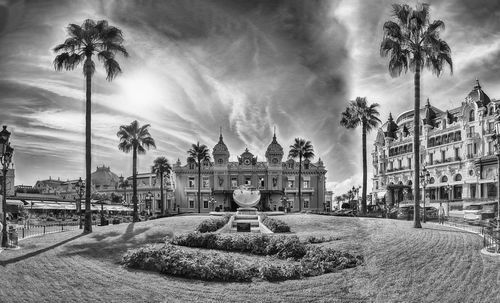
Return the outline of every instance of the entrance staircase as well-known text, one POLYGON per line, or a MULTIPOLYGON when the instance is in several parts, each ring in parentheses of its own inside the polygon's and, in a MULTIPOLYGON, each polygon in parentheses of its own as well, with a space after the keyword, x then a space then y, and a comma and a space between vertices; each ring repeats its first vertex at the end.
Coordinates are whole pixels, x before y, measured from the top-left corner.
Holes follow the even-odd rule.
POLYGON ((248 223, 250 226, 250 231, 248 232, 256 233, 260 233, 260 228, 259 217, 256 209, 254 208, 239 208, 234 216, 234 218, 231 223, 231 227, 230 232, 238 232, 238 224, 243 225, 240 223, 248 223))

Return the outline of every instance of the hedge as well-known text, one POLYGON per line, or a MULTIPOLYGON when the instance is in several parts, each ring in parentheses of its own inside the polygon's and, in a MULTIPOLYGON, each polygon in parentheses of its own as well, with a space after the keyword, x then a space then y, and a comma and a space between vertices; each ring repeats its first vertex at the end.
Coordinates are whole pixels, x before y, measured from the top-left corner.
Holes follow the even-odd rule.
POLYGON ((231 216, 232 215, 226 214, 224 216, 215 218, 210 218, 203 221, 196 227, 196 231, 203 233, 210 232, 214 232, 221 228, 226 224, 227 224, 231 216))
POLYGON ((187 234, 175 236, 172 240, 166 239, 174 244, 183 246, 221 250, 227 251, 246 252, 258 255, 272 255, 282 259, 292 258, 299 259, 303 257, 306 253, 306 244, 300 241, 297 236, 274 235, 262 234, 222 234, 193 232, 187 234))
POLYGON ((272 232, 277 233, 283 233, 290 232, 290 227, 284 222, 280 220, 264 215, 263 215, 262 219, 262 223, 269 228, 272 232))

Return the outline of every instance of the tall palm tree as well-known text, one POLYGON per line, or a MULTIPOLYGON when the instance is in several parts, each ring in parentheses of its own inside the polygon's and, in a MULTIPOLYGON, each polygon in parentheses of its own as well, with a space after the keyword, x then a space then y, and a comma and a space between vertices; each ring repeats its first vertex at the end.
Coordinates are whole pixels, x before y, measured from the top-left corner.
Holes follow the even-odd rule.
POLYGON ((188 155, 188 163, 193 163, 197 165, 198 169, 198 191, 197 195, 198 201, 198 213, 202 212, 201 211, 201 203, 200 205, 201 197, 201 166, 204 161, 210 161, 210 155, 209 150, 206 145, 202 144, 201 146, 199 142, 196 144, 192 144, 192 148, 187 151, 188 155))
POLYGON ((123 36, 121 30, 113 26, 109 26, 107 21, 103 20, 96 22, 87 18, 82 25, 70 24, 67 28, 67 32, 69 36, 63 43, 56 46, 53 51, 58 54, 53 62, 55 69, 59 71, 63 69, 72 70, 83 62, 83 71, 86 82, 86 126, 85 130, 86 144, 86 169, 85 212, 85 220, 84 233, 89 233, 92 231, 90 202, 91 188, 91 83, 92 77, 95 71, 95 64, 92 59, 93 55, 97 55, 98 60, 103 62, 108 81, 113 80, 121 71, 120 65, 115 59, 115 54, 120 53, 127 57, 128 53, 123 46, 123 36))
POLYGON ((310 141, 306 141, 305 139, 299 138, 295 138, 294 144, 290 146, 290 149, 289 153, 288 158, 293 159, 299 158, 299 176, 298 185, 299 207, 299 211, 303 210, 302 209, 302 198, 301 193, 302 193, 301 189, 302 185, 301 181, 302 169, 302 160, 310 160, 315 157, 313 147, 310 141))
POLYGON ((437 20, 430 23, 429 4, 417 4, 415 9, 406 4, 392 4, 394 21, 386 21, 383 26, 384 34, 380 49, 380 53, 382 57, 389 56, 389 72, 392 77, 400 76, 403 71, 406 73, 409 67, 414 73, 414 131, 413 135, 414 141, 414 161, 415 165, 414 176, 414 228, 421 228, 419 207, 420 141, 420 74, 422 69, 426 67, 439 77, 445 66, 448 65, 452 74, 453 70, 453 66, 451 56, 451 50, 449 46, 444 40, 440 39, 440 30, 444 29, 445 25, 443 21, 437 20))
MULTIPOLYGON (((159 157, 154 160, 154 162, 152 168, 152 173, 154 173, 158 176, 160 177, 160 198, 162 202, 161 205, 161 212, 162 216, 165 212, 164 201, 164 189, 163 191, 164 176, 165 174, 169 175, 171 173, 172 169, 172 168, 167 158, 163 157, 159 157)), ((167 209, 168 211, 168 206, 167 209)))
POLYGON ((377 127, 381 121, 378 119, 379 113, 377 109, 380 105, 376 103, 369 105, 365 97, 357 97, 356 100, 350 102, 348 106, 344 112, 342 112, 342 117, 340 123, 343 126, 349 129, 361 126, 362 132, 362 148, 363 170, 362 198, 361 205, 361 214, 366 214, 367 206, 366 198, 367 192, 367 156, 366 137, 367 133, 377 127))
POLYGON ((146 124, 141 127, 136 119, 129 125, 121 125, 117 134, 120 140, 118 146, 119 150, 123 151, 126 153, 133 152, 133 165, 132 180, 133 194, 132 198, 133 208, 133 222, 139 221, 137 205, 137 154, 145 154, 147 149, 149 150, 151 147, 156 148, 155 142, 149 132, 150 125, 146 124))

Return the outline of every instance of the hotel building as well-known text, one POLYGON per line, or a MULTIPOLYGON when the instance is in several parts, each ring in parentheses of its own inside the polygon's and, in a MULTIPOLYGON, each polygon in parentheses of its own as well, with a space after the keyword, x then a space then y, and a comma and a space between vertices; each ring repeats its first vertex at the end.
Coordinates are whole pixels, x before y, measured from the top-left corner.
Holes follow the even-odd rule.
MULTIPOLYGON (((421 166, 426 168, 430 174, 426 186, 426 201, 435 202, 448 202, 452 209, 462 209, 463 206, 479 200, 494 201, 497 196, 497 183, 498 179, 497 163, 492 136, 495 132, 496 111, 500 108, 500 101, 489 98, 476 79, 476 84, 458 107, 447 109, 440 109, 432 105, 429 99, 420 111, 420 158, 421 166)), ((374 173, 373 182, 373 197, 377 200, 392 205, 405 201, 412 200, 414 175, 413 132, 413 109, 397 115, 395 119, 391 115, 378 131, 372 152, 374 173)), ((420 196, 422 193, 422 184, 420 184, 420 196)))

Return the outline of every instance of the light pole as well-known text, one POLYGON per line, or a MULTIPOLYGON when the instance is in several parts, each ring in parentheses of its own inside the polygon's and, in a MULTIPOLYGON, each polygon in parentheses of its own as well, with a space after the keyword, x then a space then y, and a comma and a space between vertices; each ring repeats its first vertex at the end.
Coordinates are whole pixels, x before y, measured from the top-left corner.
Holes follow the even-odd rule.
POLYGON ((449 211, 450 207, 451 195, 453 187, 449 184, 447 184, 446 188, 447 194, 448 192, 447 201, 447 215, 449 218, 449 211))
POLYGON ((9 141, 11 133, 7 130, 7 126, 3 125, 3 129, 0 133, 0 146, 1 150, 0 161, 2 165, 3 180, 2 189, 3 187, 2 208, 2 221, 3 225, 2 232, 2 240, 1 247, 8 247, 7 228, 6 205, 6 200, 7 190, 6 186, 7 174, 10 163, 11 163, 14 150, 10 145, 9 141))
POLYGON ((82 208, 81 201, 85 190, 85 186, 84 182, 80 177, 77 183, 77 189, 79 197, 79 199, 77 205, 79 216, 79 229, 81 229, 83 228, 82 215, 82 208))
POLYGON ((150 215, 151 205, 153 197, 153 194, 149 191, 146 196, 145 201, 146 199, 146 205, 147 213, 148 217, 150 215))
POLYGON ((427 185, 429 181, 430 173, 426 168, 424 164, 423 168, 420 173, 420 180, 423 187, 423 223, 426 223, 426 210, 425 205, 426 189, 426 185, 427 185))

